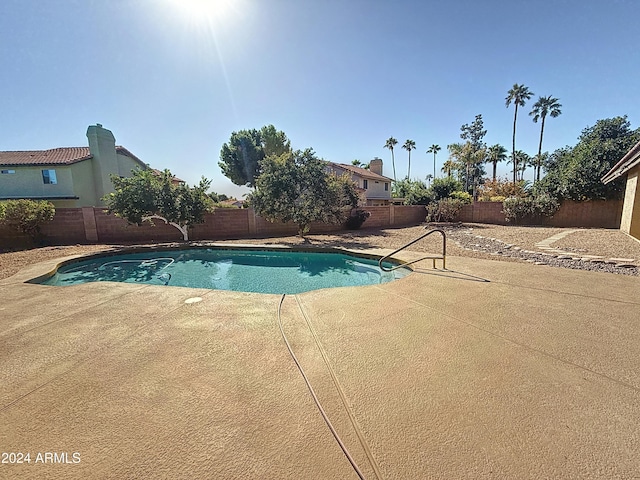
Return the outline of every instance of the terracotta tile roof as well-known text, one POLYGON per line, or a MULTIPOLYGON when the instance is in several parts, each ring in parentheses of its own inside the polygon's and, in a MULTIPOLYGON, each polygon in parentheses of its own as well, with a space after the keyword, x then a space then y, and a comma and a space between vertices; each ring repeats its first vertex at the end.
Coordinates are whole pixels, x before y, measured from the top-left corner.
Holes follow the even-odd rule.
POLYGON ((6 151, 0 152, 0 165, 12 166, 31 165, 67 165, 75 163, 91 158, 91 155, 88 147, 64 147, 38 151, 6 151))
POLYGON ((377 180, 387 182, 391 182, 393 179, 374 173, 369 170, 352 165, 333 163, 335 162, 327 162, 331 167, 335 167, 343 169, 360 176, 364 178, 377 180))
MULTIPOLYGON (((172 183, 174 184, 185 183, 185 181, 175 176, 173 176, 172 179, 172 183)), ((151 168, 152 172, 157 176, 161 176, 163 172, 157 169, 151 168)))
MULTIPOLYGON (((34 166, 55 165, 68 165, 92 158, 89 147, 62 147, 47 150, 27 151, 0 151, 0 165, 7 166, 26 166, 30 165, 34 166)), ((121 146, 116 146, 116 153, 125 155, 143 164, 141 160, 125 148, 121 146)))

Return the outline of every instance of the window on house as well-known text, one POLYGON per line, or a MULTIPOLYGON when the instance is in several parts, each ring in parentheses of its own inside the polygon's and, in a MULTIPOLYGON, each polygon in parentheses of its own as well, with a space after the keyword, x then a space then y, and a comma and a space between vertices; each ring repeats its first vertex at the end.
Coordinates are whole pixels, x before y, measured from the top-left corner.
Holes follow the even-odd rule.
POLYGON ((49 169, 51 170, 42 170, 42 175, 44 184, 57 184, 57 179, 55 170, 49 169))
POLYGON ((385 182, 384 186, 384 190, 387 191, 389 190, 389 184, 385 182))
POLYGON ((15 174, 15 170, 1 170, 0 173, 3 174, 15 174))
POLYGON ((368 189, 368 180, 364 179, 363 182, 363 187, 364 189, 368 189))

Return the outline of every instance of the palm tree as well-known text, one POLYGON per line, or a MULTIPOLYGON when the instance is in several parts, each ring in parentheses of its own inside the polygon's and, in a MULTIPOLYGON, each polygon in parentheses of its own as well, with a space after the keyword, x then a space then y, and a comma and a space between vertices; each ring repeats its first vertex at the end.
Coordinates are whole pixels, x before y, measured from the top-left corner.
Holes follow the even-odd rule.
POLYGON ((452 177, 451 172, 457 170, 457 166, 455 161, 451 159, 447 159, 443 164, 443 166, 441 170, 442 172, 447 174, 447 177, 452 177))
POLYGON ((537 155, 534 160, 534 164, 536 181, 540 181, 540 174, 542 165, 545 165, 546 163, 549 158, 549 152, 544 152, 542 153, 537 155))
POLYGON ((386 148, 390 149, 392 156, 392 162, 394 177, 394 182, 397 181, 396 177, 396 173, 394 157, 394 151, 393 149, 395 145, 397 145, 398 141, 394 137, 390 137, 386 142, 384 146, 384 148, 386 148))
POLYGON ((351 163, 353 166, 360 167, 362 166, 362 162, 359 160, 357 159, 353 159, 351 163))
POLYGON ((426 153, 433 153, 434 157, 434 163, 433 178, 437 177, 436 176, 436 154, 441 150, 440 146, 436 144, 432 144, 432 146, 428 149, 426 153))
POLYGON ((488 152, 487 163, 493 163, 493 171, 492 180, 496 182, 497 164, 499 162, 501 162, 507 159, 507 152, 506 148, 499 144, 496 144, 489 147, 488 152))
MULTIPOLYGON (((517 150, 515 153, 515 160, 517 167, 517 172, 516 181, 523 180, 524 173, 527 167, 532 165, 532 158, 525 152, 521 150, 517 150)), ((512 160, 509 160, 508 163, 512 163, 512 160)))
POLYGON ((411 150, 415 149, 416 145, 414 141, 409 139, 407 140, 406 140, 402 147, 403 149, 407 150, 409 154, 408 169, 408 173, 407 178, 410 178, 410 160, 411 150))
MULTIPOLYGON (((542 145, 545 121, 547 114, 554 118, 558 116, 562 113, 560 109, 563 106, 559 103, 558 99, 551 96, 539 97, 537 101, 533 106, 532 111, 528 114, 532 116, 534 123, 537 123, 538 119, 541 119, 541 130, 538 154, 538 159, 541 159, 542 149, 542 145)), ((542 161, 537 161, 537 166, 536 181, 540 181, 540 170, 539 166, 542 161)))
POLYGON ((514 184, 517 180, 517 161, 515 153, 516 126, 518 106, 524 106, 526 101, 530 99, 535 94, 529 91, 528 87, 522 85, 514 84, 512 88, 508 92, 507 96, 505 99, 507 109, 513 101, 515 108, 513 128, 512 147, 513 177, 514 184))

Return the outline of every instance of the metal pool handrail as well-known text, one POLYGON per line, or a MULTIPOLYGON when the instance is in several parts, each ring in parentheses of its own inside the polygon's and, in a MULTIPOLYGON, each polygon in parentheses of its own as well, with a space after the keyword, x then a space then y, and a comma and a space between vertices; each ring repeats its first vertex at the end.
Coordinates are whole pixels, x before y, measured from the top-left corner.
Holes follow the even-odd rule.
POLYGON ((436 259, 442 259, 442 268, 446 269, 445 263, 446 261, 446 235, 444 231, 440 229, 432 229, 411 242, 406 244, 393 252, 381 258, 378 263, 380 269, 386 272, 390 272, 396 269, 427 259, 433 259, 433 268, 436 269, 436 259), (435 232, 441 233, 443 239, 442 250, 442 255, 429 255, 413 261, 402 263, 391 268, 383 267, 383 261, 388 258, 410 246, 435 232))

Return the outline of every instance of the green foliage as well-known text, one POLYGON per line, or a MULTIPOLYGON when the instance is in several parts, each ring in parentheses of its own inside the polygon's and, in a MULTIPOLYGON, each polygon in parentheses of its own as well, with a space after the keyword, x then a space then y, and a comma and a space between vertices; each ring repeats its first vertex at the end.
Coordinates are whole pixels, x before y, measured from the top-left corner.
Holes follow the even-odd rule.
POLYGON ((224 144, 221 149, 219 165, 224 175, 237 185, 246 185, 254 188, 256 179, 261 171, 261 162, 266 156, 273 155, 278 156, 291 150, 290 142, 284 133, 278 130, 272 125, 267 125, 258 130, 254 129, 232 132, 229 142, 224 144))
POLYGON ((372 214, 368 211, 357 209, 353 211, 348 217, 345 223, 346 228, 349 229, 355 230, 359 229, 366 220, 372 214))
POLYGON ((444 198, 426 206, 427 212, 426 222, 451 222, 455 220, 464 206, 464 202, 462 200, 450 198, 444 198))
POLYGON ((463 185, 452 177, 446 177, 444 178, 438 178, 434 179, 430 188, 434 201, 450 197, 453 192, 459 191, 463 190, 463 185))
POLYGON ((455 191, 451 193, 450 198, 454 199, 459 200, 464 204, 468 204, 472 203, 472 199, 473 199, 472 195, 467 192, 461 191, 455 191))
POLYGON ((393 196, 397 198, 405 198, 404 205, 425 205, 429 203, 434 199, 430 190, 423 181, 417 180, 411 180, 407 178, 394 183, 393 190, 393 196))
POLYGON ((250 204, 255 210, 257 214, 270 221, 292 222, 298 225, 298 233, 302 236, 308 232, 311 222, 318 221, 329 223, 341 223, 345 221, 347 211, 357 206, 358 198, 356 187, 348 175, 338 176, 326 172, 326 163, 317 158, 311 148, 303 151, 286 152, 278 156, 272 155, 265 158, 262 163, 262 172, 256 180, 256 190, 249 197, 250 204))
POLYGON ((594 126, 584 129, 576 146, 556 150, 546 164, 547 175, 536 184, 535 192, 546 193, 558 199, 568 199, 577 201, 621 198, 625 188, 624 179, 620 179, 605 185, 601 179, 626 153, 632 146, 640 140, 640 129, 632 130, 626 116, 607 119, 598 120, 594 126))
POLYGON ((497 177, 497 163, 507 160, 507 152, 506 148, 499 144, 495 144, 488 148, 487 152, 487 156, 485 161, 492 164, 493 168, 492 180, 495 181, 497 177))
POLYGON ((461 132, 460 136, 463 140, 467 140, 472 144, 474 151, 477 150, 483 149, 485 146, 483 139, 487 132, 484 128, 482 116, 479 113, 471 124, 465 124, 461 126, 461 132))
MULTIPOLYGON (((464 183, 464 191, 473 191, 476 186, 481 183, 481 179, 485 173, 483 164, 487 156, 487 151, 478 137, 474 141, 468 140, 464 143, 457 143, 446 146, 450 153, 450 159, 454 162, 455 168, 459 173, 459 177, 464 183)), ((470 128, 463 124, 463 128, 470 128)), ((466 135, 464 132, 461 136, 466 135)))
POLYGON ((558 201, 554 198, 547 194, 541 194, 537 196, 521 197, 511 197, 504 200, 503 205, 503 211, 506 221, 518 223, 524 220, 534 221, 542 219, 542 217, 552 217, 557 211, 559 207, 558 201))
POLYGON ((124 218, 130 223, 139 224, 153 216, 159 217, 173 224, 183 233, 185 240, 187 240, 186 228, 193 224, 203 222, 205 213, 212 209, 212 199, 206 194, 211 182, 203 177, 197 186, 191 187, 183 183, 177 185, 173 183, 173 177, 170 171, 166 169, 159 177, 150 170, 141 170, 137 169, 132 171, 132 176, 122 178, 112 174, 111 178, 115 191, 104 197, 109 213, 124 218))
POLYGON ((45 201, 39 201, 24 199, 10 200, 0 202, 0 224, 4 225, 29 235, 32 239, 37 240, 40 233, 40 229, 41 225, 53 219, 55 215, 55 207, 51 202, 45 201))

